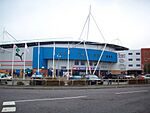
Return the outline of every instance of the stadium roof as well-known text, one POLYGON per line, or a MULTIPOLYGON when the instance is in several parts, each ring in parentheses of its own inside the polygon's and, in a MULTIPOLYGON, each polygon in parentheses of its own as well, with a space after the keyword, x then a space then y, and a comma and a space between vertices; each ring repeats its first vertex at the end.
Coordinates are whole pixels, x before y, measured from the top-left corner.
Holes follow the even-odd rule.
MULTIPOLYGON (((6 41, 8 42, 0 42, 0 47, 5 49, 6 48, 12 48, 13 46, 13 44, 15 44, 19 47, 23 47, 25 46, 25 42, 26 43, 28 47, 37 46, 39 42, 41 44, 39 45, 44 45, 53 44, 55 42, 57 44, 69 44, 67 43, 74 44, 79 44, 77 43, 83 44, 84 42, 83 40, 74 40, 71 38, 68 39, 70 40, 64 40, 64 39, 62 40, 61 38, 61 41, 59 37, 59 39, 57 38, 52 39, 52 38, 50 39, 46 39, 30 40, 19 41, 11 42, 6 41)), ((118 45, 112 44, 107 44, 107 47, 109 47, 113 48, 117 51, 125 50, 129 50, 129 48, 118 45)), ((104 43, 95 42, 89 41, 85 41, 86 44, 89 45, 102 45, 102 46, 106 44, 104 43)))

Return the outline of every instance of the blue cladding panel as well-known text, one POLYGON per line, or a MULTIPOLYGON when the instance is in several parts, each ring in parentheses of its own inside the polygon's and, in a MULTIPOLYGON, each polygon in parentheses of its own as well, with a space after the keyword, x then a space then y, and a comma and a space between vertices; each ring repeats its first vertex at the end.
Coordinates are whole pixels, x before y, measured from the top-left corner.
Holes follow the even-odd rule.
POLYGON ((43 55, 44 59, 48 59, 53 58, 53 48, 45 47, 43 49, 43 55))
MULTIPOLYGON (((39 63, 39 68, 43 68, 41 67, 47 68, 47 61, 44 56, 45 52, 44 51, 45 48, 40 48, 40 52, 39 63)), ((34 68, 38 68, 38 48, 36 47, 34 48, 33 49, 33 65, 32 63, 33 67, 34 68)))
MULTIPOLYGON (((47 67, 47 60, 49 59, 53 59, 53 47, 41 47, 40 50, 40 69, 43 65, 46 69, 47 67)), ((87 60, 86 55, 85 49, 77 48, 70 48, 70 54, 69 59, 72 60, 87 60)), ((67 60, 68 56, 68 48, 62 48, 56 47, 55 50, 55 59, 58 59, 67 60)), ((105 51, 103 54, 101 61, 106 62, 115 62, 113 63, 117 62, 117 54, 114 52, 105 51)), ((88 53, 89 60, 96 61, 98 60, 100 55, 101 55, 102 51, 101 50, 87 49, 87 53, 88 53)), ((33 68, 37 68, 38 63, 37 59, 38 61, 38 49, 36 46, 33 50, 33 68)))

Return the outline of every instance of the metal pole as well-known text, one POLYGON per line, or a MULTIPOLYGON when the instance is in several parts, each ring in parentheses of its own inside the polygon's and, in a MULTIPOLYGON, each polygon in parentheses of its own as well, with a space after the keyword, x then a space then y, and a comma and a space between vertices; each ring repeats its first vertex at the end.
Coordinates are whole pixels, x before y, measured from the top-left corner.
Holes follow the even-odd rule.
POLYGON ((52 78, 56 77, 55 76, 55 41, 54 43, 53 46, 54 44, 53 51, 53 73, 52 78))
POLYGON ((96 66, 93 73, 94 75, 97 68, 102 57, 104 52, 107 45, 107 43, 105 43, 105 45, 100 56, 96 66))
POLYGON ((12 86, 14 84, 14 80, 13 82, 14 77, 13 73, 14 67, 13 68, 14 64, 14 55, 16 54, 14 54, 16 46, 17 45, 13 44, 13 48, 12 57, 12 73, 11 71, 12 79, 12 86))
POLYGON ((40 63, 39 59, 40 61, 40 42, 38 42, 38 75, 39 73, 40 63))
POLYGON ((85 40, 84 42, 85 54, 86 54, 87 62, 90 73, 91 75, 91 68, 89 63, 89 59, 88 54, 85 43, 85 40))
POLYGON ((69 41, 68 44, 68 54, 67 67, 67 72, 68 70, 67 74, 68 72, 67 81, 69 78, 69 67, 70 69, 69 60, 70 50, 69 45, 69 41))
POLYGON ((89 33, 90 21, 91 8, 91 6, 90 6, 88 19, 88 23, 87 34, 87 39, 88 41, 89 33))
POLYGON ((24 69, 23 80, 25 80, 25 66, 26 54, 27 48, 27 44, 25 42, 24 54, 24 69))

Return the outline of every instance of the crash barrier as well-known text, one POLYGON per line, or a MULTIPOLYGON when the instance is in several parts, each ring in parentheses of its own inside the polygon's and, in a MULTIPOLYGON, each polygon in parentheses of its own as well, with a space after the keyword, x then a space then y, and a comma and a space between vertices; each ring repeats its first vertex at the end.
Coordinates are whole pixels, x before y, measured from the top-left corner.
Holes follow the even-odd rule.
POLYGON ((20 85, 18 86, 27 85, 25 86, 29 85, 33 86, 37 85, 50 86, 66 86, 64 85, 73 86, 77 86, 92 85, 109 85, 107 84, 112 85, 120 85, 124 84, 122 85, 131 84, 150 84, 150 79, 141 80, 137 79, 103 79, 103 83, 101 83, 97 82, 93 84, 93 82, 85 79, 77 80, 69 80, 53 79, 24 79, 26 80, 20 79, 12 79, 14 80, 6 79, 1 79, 0 81, 0 85, 20 85))

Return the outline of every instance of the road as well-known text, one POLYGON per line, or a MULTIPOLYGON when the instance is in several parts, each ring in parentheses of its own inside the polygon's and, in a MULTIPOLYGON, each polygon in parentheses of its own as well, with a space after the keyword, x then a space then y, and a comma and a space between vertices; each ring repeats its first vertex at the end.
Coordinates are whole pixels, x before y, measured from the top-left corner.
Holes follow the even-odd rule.
POLYGON ((149 110, 150 102, 150 87, 133 87, 131 88, 118 88, 96 89, 78 89, 70 90, 72 89, 60 90, 51 90, 45 89, 47 90, 33 89, 0 89, 0 109, 2 113, 5 108, 11 107, 15 108, 13 113, 150 113, 150 108, 149 110), (3 102, 8 102, 9 104, 9 101, 13 101, 16 105, 9 105, 5 106, 4 107, 3 102))

